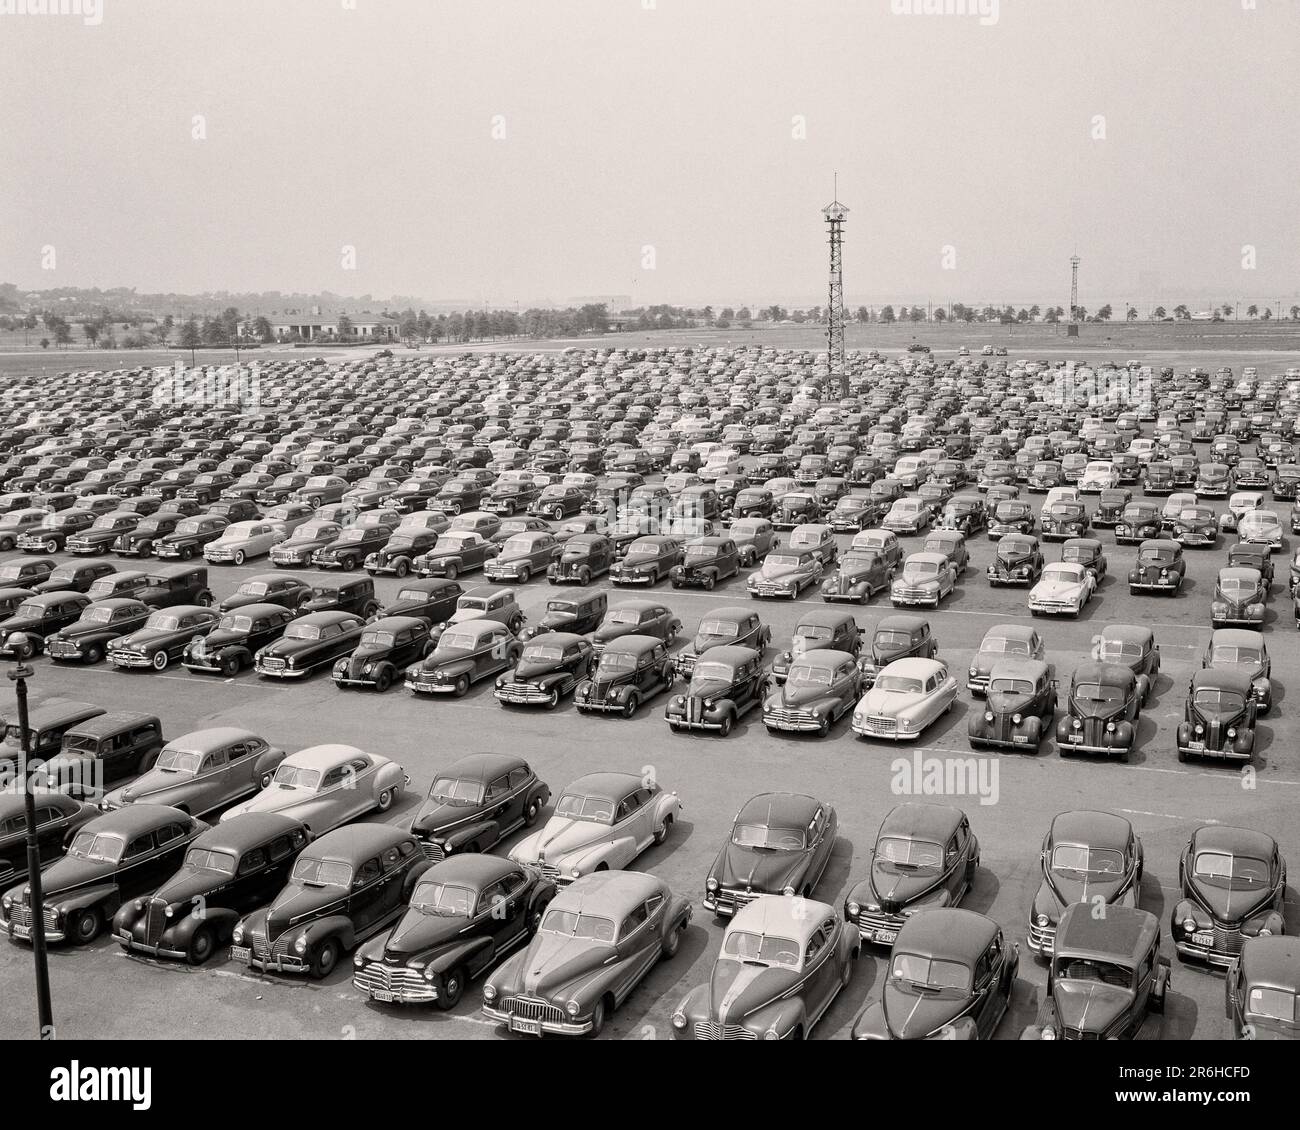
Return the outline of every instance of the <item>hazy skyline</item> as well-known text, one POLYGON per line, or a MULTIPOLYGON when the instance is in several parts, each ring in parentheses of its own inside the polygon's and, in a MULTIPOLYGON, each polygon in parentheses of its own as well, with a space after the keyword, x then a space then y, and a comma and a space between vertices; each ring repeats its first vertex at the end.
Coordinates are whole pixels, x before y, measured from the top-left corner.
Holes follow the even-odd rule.
POLYGON ((625 294, 636 304, 824 300, 826 258, 820 208, 830 200, 833 169, 850 212, 845 253, 845 301, 1068 301, 1068 256, 1082 256, 1081 303, 1141 301, 1140 280, 1247 300, 1293 294, 1300 239, 1294 218, 1300 138, 1291 95, 1300 54, 1300 10, 1271 0, 1142 1, 999 0, 991 24, 977 15, 896 14, 903 0, 232 0, 218 4, 104 0, 98 24, 76 15, 4 14, 6 123, 0 139, 8 218, 0 235, 0 278, 27 288, 130 285, 144 291, 267 290, 420 295, 504 306, 543 297, 625 294))

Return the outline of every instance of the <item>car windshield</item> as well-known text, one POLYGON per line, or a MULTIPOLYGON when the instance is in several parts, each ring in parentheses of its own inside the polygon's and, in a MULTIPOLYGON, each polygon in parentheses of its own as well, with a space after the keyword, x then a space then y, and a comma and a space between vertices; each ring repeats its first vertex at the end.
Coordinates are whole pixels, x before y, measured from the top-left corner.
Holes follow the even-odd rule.
POLYGON ((410 899, 411 908, 426 914, 440 917, 467 918, 471 915, 476 899, 476 893, 471 889, 463 886, 433 881, 423 881, 417 886, 410 899))
POLYGON ((615 925, 613 921, 599 916, 561 909, 552 909, 545 915, 541 928, 545 932, 568 937, 580 938, 603 942, 613 942, 615 935, 615 925))
POLYGON ((1071 877, 1081 874, 1105 876, 1118 876, 1124 873, 1124 857, 1119 850, 1074 844, 1060 844, 1054 848, 1051 859, 1051 870, 1055 873, 1071 877))
POLYGON ((1073 958, 1065 956, 1057 959, 1055 963, 1055 975, 1057 979, 1101 983, 1125 989, 1131 989, 1133 981, 1133 971, 1127 967, 1117 963, 1094 959, 1073 958))
POLYGON ((93 583, 86 593, 93 601, 112 596, 117 590, 118 580, 111 578, 107 578, 93 583))
POLYGON ((262 596, 266 595, 271 591, 271 587, 268 582, 260 581, 246 581, 238 590, 240 594, 252 596, 262 596))
POLYGON ((1196 856, 1194 866, 1194 877, 1208 885, 1229 890, 1258 890, 1268 885, 1270 872, 1268 864, 1263 860, 1249 856, 1239 856, 1223 851, 1200 851, 1196 856))
POLYGON ((800 663, 791 667, 787 677, 787 685, 793 688, 797 688, 817 686, 830 686, 832 682, 832 672, 830 668, 817 666, 805 663, 800 663))
POLYGON ((1208 522, 1213 520, 1213 511, 1208 509, 1188 508, 1181 511, 1178 516, 1178 520, 1183 522, 1192 523, 1208 522))
POLYGON ((613 609, 606 618, 608 623, 619 625, 634 625, 641 622, 641 610, 633 608, 613 609))
POLYGON ((841 560, 841 570, 847 572, 865 571, 870 569, 878 558, 878 554, 867 552, 850 552, 841 560))
POLYGON ((1257 588, 1255 581, 1244 578, 1230 577, 1220 579, 1219 587, 1222 592, 1236 594, 1253 594, 1257 588))
POLYGON ((748 823, 738 823, 733 828, 732 843, 738 846, 760 850, 785 851, 800 851, 806 846, 806 830, 802 828, 790 828, 748 823))
POLYGON ((448 777, 436 778, 430 789, 429 798, 441 803, 456 806, 475 806, 481 803, 484 795, 484 788, 482 782, 448 777))
POLYGON ((505 557, 524 555, 532 552, 534 547, 531 539, 527 537, 511 537, 502 545, 501 555, 505 557))
POLYGON ((900 836, 885 836, 878 840, 875 851, 876 862, 886 871, 926 874, 938 874, 943 864, 943 850, 937 843, 900 836))
POLYGON ((717 682, 730 683, 735 677, 735 670, 732 665, 720 662, 699 662, 695 667, 692 674, 692 684, 702 684, 710 682, 717 682))
POLYGON ((638 656, 630 653, 611 650, 607 648, 599 660, 597 678, 607 678, 611 676, 635 670, 638 662, 638 656))
POLYGON ((115 833, 82 831, 77 834, 68 850, 68 855, 88 861, 114 863, 120 860, 124 852, 126 844, 124 837, 115 833))
POLYGON ((520 660, 531 662, 558 662, 562 660, 565 650, 561 647, 538 645, 530 645, 524 649, 520 660))
POLYGON ((657 556, 661 551, 661 546, 656 543, 634 543, 628 549, 627 556, 657 556))
POLYGON ((609 798, 593 797, 571 794, 564 794, 556 805, 555 816, 567 819, 612 825, 614 805, 609 798))
POLYGON ((337 544, 353 544, 365 540, 368 535, 368 530, 360 528, 350 528, 340 532, 337 539, 337 544))
POLYGON ((360 646, 366 646, 382 648, 392 648, 395 644, 395 636, 393 632, 385 631, 366 631, 361 635, 360 646))
POLYGON ((1234 714, 1244 709, 1245 699, 1241 694, 1233 690, 1208 687, 1203 687, 1196 690, 1194 697, 1195 706, 1208 712, 1227 714, 1234 714))
POLYGON ((1141 564, 1165 565, 1170 564, 1175 560, 1175 553, 1173 549, 1167 547, 1144 548, 1139 552, 1138 559, 1141 564))
POLYGON ((314 540, 336 536, 340 529, 335 523, 310 522, 300 527, 296 533, 294 540, 314 540))
POLYGON ((1043 571, 1042 580, 1048 583, 1062 583, 1067 584, 1078 583, 1080 579, 1079 573, 1073 569, 1062 567, 1049 567, 1043 571))
POLYGON ((1019 695, 1028 695, 1034 692, 1034 681, 1027 679, 1004 677, 991 679, 989 686, 989 693, 997 693, 1019 695))
POLYGON ((1144 645, 1138 642, 1107 639, 1102 639, 1100 651, 1100 658, 1104 661, 1127 662, 1141 658, 1145 652, 1144 645))
POLYGON ((423 603, 430 599, 430 594, 418 589, 405 589, 399 591, 397 599, 400 601, 419 602, 423 603))
POLYGON ((440 638, 437 645, 437 650, 442 652, 451 651, 469 651, 475 649, 480 643, 480 638, 476 633, 467 631, 446 631, 440 638))
POLYGON ((920 694, 923 690, 923 683, 921 679, 900 675, 882 675, 877 678, 875 685, 876 689, 889 692, 908 694, 920 694))
POLYGON ((1271 986, 1257 986, 1249 987, 1246 996, 1246 1014, 1256 1018, 1281 1021, 1294 1026, 1300 1019, 1297 994, 1293 991, 1271 986))
POLYGON ((82 623, 107 624, 111 622, 115 613, 112 608, 102 607, 99 608, 91 607, 81 616, 82 623))
POLYGON ((249 632, 252 627, 252 617, 241 613, 234 613, 223 617, 219 624, 219 628, 226 631, 239 632, 249 632))
POLYGON ((775 555, 769 554, 765 561, 765 566, 770 566, 774 568, 791 567, 798 567, 804 559, 796 555, 778 554, 775 555))
POLYGON ((1223 644, 1216 644, 1211 651, 1210 663, 1226 665, 1247 664, 1254 665, 1259 663, 1261 659, 1261 651, 1257 648, 1223 644))
POLYGON ((102 530, 107 529, 111 530, 117 528, 118 523, 121 519, 116 515, 101 515, 94 522, 92 528, 102 530))
POLYGON ((932 560, 909 560, 905 566, 905 572, 911 576, 928 576, 937 575, 940 570, 940 563, 932 560))
POLYGON ((960 998, 968 992, 972 984, 972 974, 969 968, 960 962, 928 957, 917 954, 900 953, 893 957, 890 973, 891 980, 905 990, 942 998, 960 998))
POLYGON ((284 789, 297 789, 314 790, 320 782, 321 774, 319 770, 304 768, 288 764, 281 764, 276 771, 272 782, 272 786, 284 789))
POLYGON ((285 638, 289 640, 314 641, 321 639, 321 625, 308 623, 297 623, 289 626, 285 633, 285 638))
POLYGON ((734 639, 739 635, 740 628, 735 621, 726 621, 714 619, 702 621, 699 626, 698 635, 703 636, 716 636, 734 639))
POLYGON ((1124 688, 1117 685, 1101 684, 1094 682, 1085 682, 1077 685, 1073 696, 1078 701, 1105 703, 1117 703, 1125 701, 1126 693, 1124 688))
POLYGON ((350 887, 352 880, 352 868, 347 863, 309 858, 300 858, 295 864, 290 879, 309 887, 350 887))
POLYGON ((202 762, 203 757, 201 753, 168 747, 159 754, 154 767, 160 771, 187 774, 193 774, 197 772, 202 762))
POLYGON ((225 852, 195 848, 190 850, 185 857, 185 868, 196 871, 210 871, 228 875, 234 875, 235 871, 236 860, 233 854, 225 852))
POLYGON ((800 963, 800 946, 796 940, 779 936, 754 933, 749 931, 733 930, 727 932, 721 953, 724 958, 758 966, 780 966, 797 969, 800 963))
POLYGON ((982 654, 1022 656, 1028 656, 1031 652, 1029 640, 1000 637, 986 637, 981 645, 980 650, 982 654))
POLYGON ((883 630, 876 632, 873 638, 873 646, 877 648, 888 648, 909 646, 912 642, 910 634, 906 632, 883 630))

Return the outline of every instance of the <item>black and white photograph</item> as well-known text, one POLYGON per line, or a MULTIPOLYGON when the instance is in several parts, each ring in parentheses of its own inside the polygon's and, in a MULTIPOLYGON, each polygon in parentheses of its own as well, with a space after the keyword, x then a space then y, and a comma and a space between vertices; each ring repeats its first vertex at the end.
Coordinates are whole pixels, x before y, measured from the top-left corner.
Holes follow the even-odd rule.
MULTIPOLYGON (((1300 168, 1300 6, 1269 0, 0 0, 0 181, 0 1039, 91 1051, 158 1041, 186 1059, 219 1042, 329 1043, 326 1075, 386 1044, 476 1041, 520 1057, 595 1041, 1140 1041, 1151 1064, 1214 1062, 1222 1070, 1108 1068, 1091 1080, 1109 1103, 1249 1104, 1254 1043, 1300 1037, 1300 911, 1288 860, 1300 865, 1300 168)), ((158 1108, 137 1086, 65 1053, 40 1096, 158 1108)), ((889 1070, 919 1071, 933 1059, 898 1050, 889 1070)))

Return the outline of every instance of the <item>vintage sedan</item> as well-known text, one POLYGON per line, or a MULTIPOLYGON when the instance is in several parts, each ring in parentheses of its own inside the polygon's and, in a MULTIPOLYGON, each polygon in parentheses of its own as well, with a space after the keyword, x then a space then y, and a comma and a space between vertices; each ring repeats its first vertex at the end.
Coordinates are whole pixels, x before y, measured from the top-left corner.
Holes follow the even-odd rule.
POLYGON ((997 503, 988 530, 988 538, 995 541, 1009 535, 1033 536, 1037 525, 1032 504, 1027 501, 1015 499, 1006 499, 997 503))
POLYGON ((867 528, 878 526, 884 515, 879 504, 867 491, 855 490, 840 497, 833 508, 826 516, 827 523, 837 532, 857 532, 867 528))
POLYGON ((202 514, 181 520, 171 532, 157 539, 153 546, 153 555, 160 559, 178 559, 186 562, 203 553, 206 546, 223 535, 229 524, 225 518, 202 514))
POLYGON ((409 781, 400 764, 380 755, 368 753, 350 745, 324 744, 302 749, 283 758, 269 783, 252 797, 229 809, 221 816, 222 823, 247 812, 278 812, 300 820, 313 838, 372 811, 385 813, 390 810, 409 781))
POLYGON ((392 528, 396 525, 396 515, 389 515, 393 520, 392 527, 384 524, 368 526, 358 524, 342 528, 335 538, 311 554, 310 561, 313 566, 324 569, 339 569, 345 572, 353 572, 371 554, 383 548, 391 537, 392 528))
POLYGON ((845 651, 858 656, 864 643, 863 631, 850 613, 824 609, 814 609, 800 618, 788 647, 779 653, 774 662, 771 675, 778 684, 784 681, 791 666, 799 657, 818 649, 831 649, 845 651))
POLYGON ((496 857, 466 853, 428 868, 417 881, 403 916, 386 936, 375 938, 358 950, 354 958, 353 985, 374 1002, 389 1004, 434 1004, 446 1011, 457 1006, 468 982, 489 970, 509 952, 536 934, 557 887, 534 871, 496 857))
POLYGON ((532 637, 526 644, 513 670, 497 678, 494 693, 500 703, 514 705, 539 705, 554 710, 562 696, 575 690, 580 681, 588 677, 594 669, 596 661, 593 646, 584 636, 561 632, 547 632, 532 637))
POLYGON ((1206 506, 1193 506, 1181 510, 1174 522, 1170 537, 1184 547, 1213 548, 1217 547, 1220 537, 1219 523, 1213 508, 1206 506))
POLYGON ((854 602, 865 604, 875 593, 888 589, 893 582, 895 568, 883 555, 873 550, 851 548, 840 560, 836 571, 821 585, 821 598, 827 602, 854 602))
POLYGON ((1152 913, 1135 907, 1112 905, 1100 916, 1090 901, 1073 903, 1061 913, 1048 974, 1048 993, 1036 1022, 1022 1031, 1021 1040, 1074 1040, 1135 1039, 1148 1013, 1163 1014, 1171 974, 1168 959, 1160 954, 1160 924, 1152 913))
MULTIPOLYGON (((79 556, 101 554, 109 552, 117 538, 136 529, 142 519, 137 513, 125 511, 114 511, 97 517, 89 528, 83 530, 69 538, 66 543, 66 551, 79 556)), ((0 540, 0 551, 5 547, 0 540)))
POLYGON ((761 654, 771 641, 770 628, 763 624, 757 612, 743 606, 726 606, 711 610, 703 616, 691 644, 677 656, 675 662, 679 672, 688 676, 693 670, 698 658, 711 649, 724 645, 739 646, 755 649, 761 654))
POLYGON ((191 641, 184 650, 181 661, 187 670, 200 674, 218 674, 228 678, 253 665, 255 654, 262 648, 277 640, 296 614, 278 603, 240 604, 232 611, 223 614, 212 631, 191 641))
POLYGON ((332 671, 333 682, 339 688, 364 687, 383 693, 397 680, 408 666, 423 659, 433 648, 429 622, 423 618, 407 616, 386 616, 367 623, 353 651, 335 661, 332 671))
MULTIPOLYGON (((1114 529, 1116 543, 1120 545, 1130 544, 1135 545, 1147 540, 1159 538, 1163 532, 1163 527, 1160 508, 1154 504, 1143 502, 1135 502, 1126 506, 1114 529)), ((1188 505, 1195 505, 1195 496, 1188 496, 1193 501, 1188 505)), ((1181 505, 1175 513, 1181 512, 1181 505)))
POLYGON ((675 1009, 670 1020, 676 1038, 705 1040, 805 1039, 852 977, 853 963, 859 953, 859 939, 830 905, 807 899, 799 901, 776 895, 759 896, 739 910, 729 924, 708 982, 692 990, 675 1009))
POLYGON ((561 549, 559 556, 547 567, 547 579, 552 585, 575 582, 585 587, 594 579, 609 572, 615 560, 614 544, 608 536, 599 532, 581 532, 562 540, 557 536, 561 549))
POLYGON ((868 1005, 855 1019, 850 1036, 856 1040, 991 1040, 1008 1009, 1019 970, 1018 944, 1005 937, 998 924, 981 913, 953 907, 941 907, 905 920, 890 953, 888 976, 879 1001, 868 1005))
POLYGON ((610 640, 599 652, 599 661, 591 676, 579 684, 575 692, 574 705, 578 712, 619 713, 625 718, 631 718, 644 701, 672 688, 676 675, 676 666, 668 654, 665 639, 655 636, 629 633, 610 640))
POLYGON ((1126 761, 1135 744, 1145 684, 1128 665, 1095 661, 1080 664, 1072 676, 1067 713, 1058 723, 1056 733, 1060 756, 1083 752, 1115 756, 1126 761))
POLYGON ((673 568, 679 564, 682 558, 682 543, 678 538, 657 534, 650 534, 637 537, 628 545, 621 559, 614 563, 609 574, 614 585, 639 585, 652 586, 669 577, 673 568))
MULTIPOLYGON (((38 536, 45 530, 44 524, 47 518, 53 520, 57 517, 42 507, 21 507, 4 512, 0 522, 0 552, 11 552, 18 546, 19 539, 30 534, 38 536)), ((52 539, 53 548, 48 552, 55 552, 60 548, 60 544, 52 539)))
POLYGON ((480 753, 465 756, 435 774, 427 795, 412 820, 411 830, 426 857, 437 862, 455 853, 488 852, 520 827, 532 827, 550 798, 550 789, 522 757, 506 754, 480 753))
POLYGON ((889 664, 899 659, 909 657, 933 658, 938 653, 938 640, 933 634, 928 620, 924 617, 910 614, 884 616, 877 624, 869 646, 859 658, 859 666, 863 673, 865 687, 872 687, 878 673, 889 664))
POLYGON ((316 552, 335 541, 343 530, 338 522, 322 519, 314 519, 298 525, 286 539, 273 546, 268 555, 272 564, 279 568, 302 567, 310 564, 316 552))
POLYGON ((665 843, 682 808, 676 792, 666 792, 647 775, 618 772, 596 772, 576 779, 563 791, 547 824, 517 843, 508 854, 513 861, 539 868, 548 879, 563 885, 595 872, 625 868, 652 845, 665 843))
POLYGON ((929 551, 910 554, 904 561, 900 575, 893 580, 890 591, 891 603, 896 607, 929 606, 937 609, 942 598, 953 593, 957 577, 956 570, 945 554, 929 551))
POLYGON ((1037 584, 1030 590, 1028 604, 1032 616, 1049 615, 1067 615, 1078 618, 1096 593, 1097 578, 1081 564, 1061 561, 1046 566, 1037 584))
POLYGON ((39 594, 74 591, 86 594, 95 582, 116 572, 115 567, 106 562, 85 562, 69 561, 60 564, 53 569, 46 580, 34 585, 34 591, 39 594))
POLYGON ((1190 837, 1179 863, 1181 897, 1171 911, 1170 928, 1176 952, 1185 960, 1195 960, 1222 967, 1230 966, 1242 948, 1245 938, 1285 934, 1286 862, 1272 836, 1252 829, 1214 824, 1200 827, 1190 837))
POLYGON ((1037 629, 1026 624, 999 624, 987 630, 970 664, 966 686, 971 693, 978 696, 985 693, 993 666, 1001 661, 1011 659, 1024 659, 1043 660, 1046 654, 1045 644, 1037 629))
POLYGON ((563 549, 548 529, 512 535, 500 545, 498 554, 486 562, 484 567, 485 575, 492 581, 526 584, 534 574, 545 575, 552 564, 559 560, 563 549))
POLYGON ((46 941, 84 945, 94 940, 124 902, 155 890, 179 865, 192 841, 210 826, 188 814, 164 806, 144 804, 97 816, 76 828, 64 856, 46 867, 41 876, 43 907, 32 907, 30 885, 14 886, 0 900, 4 928, 13 941, 31 941, 33 913, 42 913, 46 941))
POLYGON ((786 676, 763 703, 763 721, 770 732, 811 732, 823 737, 828 735, 833 724, 854 708, 862 692, 863 676, 852 653, 826 648, 819 648, 802 653, 791 660, 786 676))
POLYGON ((1126 488, 1114 488, 1102 492, 1090 520, 1091 526, 1097 529, 1109 528, 1114 530, 1123 519, 1123 515, 1131 500, 1131 492, 1126 488))
POLYGON ((1144 707, 1148 704, 1159 675, 1161 663, 1160 650, 1150 627, 1108 623, 1094 641, 1093 657, 1103 662, 1124 665, 1132 670, 1137 680, 1137 689, 1140 701, 1144 707))
POLYGON ((401 585, 394 600, 380 609, 378 615, 416 616, 434 625, 448 620, 456 611, 458 599, 465 593, 459 583, 437 578, 407 579, 401 585))
POLYGON ((39 524, 31 527, 17 537, 16 546, 25 553, 40 553, 51 554, 65 550, 68 539, 91 527, 96 517, 95 513, 81 506, 60 511, 46 512, 39 524))
POLYGON ((1076 810, 1058 813, 1045 836, 1040 853, 1041 880, 1030 911, 1026 943, 1032 951, 1046 957, 1053 952, 1058 923, 1067 907, 1083 901, 1093 906, 1138 906, 1144 863, 1143 845, 1127 818, 1107 812, 1076 810))
POLYGON ((1230 567, 1242 567, 1255 569, 1260 572, 1266 591, 1270 591, 1274 580, 1275 571, 1270 548, 1266 545, 1240 541, 1228 547, 1226 564, 1230 567))
POLYGON ((749 486, 739 490, 731 507, 733 516, 737 518, 755 518, 770 519, 775 507, 775 502, 772 491, 762 486, 749 486))
MULTIPOLYGON (((41 868, 62 857, 76 830, 99 815, 98 809, 61 791, 34 789, 36 801, 37 844, 41 868)), ((6 889, 29 875, 26 836, 25 797, 21 791, 10 790, 0 793, 0 883, 6 889)))
POLYGON ((1257 702, 1252 690, 1252 678, 1248 672, 1237 668, 1206 668, 1195 672, 1189 685, 1184 718, 1177 731, 1178 760, 1185 762, 1192 757, 1250 762, 1254 750, 1257 702))
POLYGON ((217 539, 206 544, 203 550, 204 559, 211 563, 227 563, 240 567, 249 559, 267 555, 274 546, 285 540, 286 534, 280 525, 264 520, 238 521, 226 527, 217 539))
POLYGON ((448 628, 470 620, 495 620, 507 626, 514 635, 519 635, 526 619, 518 603, 514 588, 481 585, 465 591, 457 598, 454 609, 445 622, 435 623, 431 631, 436 640, 448 628))
POLYGON ((253 669, 259 677, 281 679, 306 678, 322 667, 331 666, 338 659, 352 652, 359 642, 365 627, 364 619, 352 612, 334 610, 309 613, 290 623, 279 637, 254 653, 253 669))
POLYGON ((718 582, 738 574, 740 566, 740 554, 735 541, 729 536, 703 537, 687 542, 683 548, 681 562, 670 570, 670 577, 673 588, 696 587, 712 590, 718 582))
POLYGON ((1051 503, 1044 512, 1041 519, 1041 534, 1044 541, 1061 540, 1088 535, 1090 528, 1090 522, 1086 508, 1082 502, 1069 500, 1062 500, 1051 503))
POLYGON ((878 673, 871 688, 864 693, 853 713, 852 728, 857 736, 909 741, 917 739, 927 728, 950 710, 957 697, 958 683, 943 660, 912 657, 895 660, 878 673))
POLYGON ((405 686, 416 694, 448 694, 459 699, 467 694, 472 684, 515 666, 525 647, 509 626, 496 619, 479 617, 461 620, 449 625, 437 638, 436 646, 422 660, 407 667, 405 671, 405 686))
POLYGON ((925 552, 939 553, 947 557, 958 578, 962 577, 969 565, 970 559, 965 535, 958 531, 947 529, 935 529, 927 535, 922 547, 925 552))
POLYGON ((604 622, 592 635, 593 646, 598 656, 602 653, 606 646, 623 637, 631 635, 653 636, 669 644, 675 641, 681 629, 681 622, 666 605, 653 601, 640 599, 623 601, 608 610, 604 622))
POLYGON ((977 495, 964 494, 955 497, 945 508, 938 521, 939 528, 958 530, 969 537, 981 531, 987 523, 988 517, 984 500, 977 495))
POLYGON ((911 536, 923 534, 929 529, 933 521, 933 512, 923 498, 906 497, 895 501, 879 524, 881 528, 889 530, 899 536, 911 536))
POLYGON ((1141 543, 1134 566, 1128 571, 1128 586, 1130 594, 1155 593, 1176 596, 1180 590, 1185 576, 1186 565, 1181 544, 1171 539, 1150 539, 1141 543))
POLYGON ((1282 545, 1283 529, 1281 519, 1273 510, 1257 509, 1242 516, 1237 525, 1237 533, 1242 544, 1262 546, 1269 553, 1280 549, 1282 545))
MULTIPOLYGON (((387 575, 404 578, 411 572, 417 558, 436 549, 443 531, 433 527, 404 527, 398 526, 382 546, 366 556, 363 563, 366 572, 372 576, 387 575)), ((442 521, 445 530, 445 517, 442 521)))
POLYGON ((146 624, 152 612, 149 606, 134 598, 111 598, 92 602, 84 607, 79 619, 47 637, 44 648, 51 659, 64 662, 99 663, 108 647, 118 637, 132 633, 146 624))
POLYGON ((164 671, 175 660, 182 658, 188 645, 197 637, 205 636, 215 628, 220 618, 216 610, 202 605, 178 605, 153 612, 143 626, 135 631, 112 640, 107 647, 107 656, 111 665, 117 670, 149 667, 158 672, 164 671))
POLYGON ((536 624, 519 632, 519 639, 526 640, 550 631, 580 634, 594 633, 602 623, 608 608, 608 593, 602 589, 594 589, 548 599, 545 612, 536 624))
POLYGON ((1218 574, 1215 591, 1211 604, 1211 624, 1212 628, 1233 627, 1261 630, 1264 625, 1268 590, 1259 571, 1254 568, 1222 568, 1218 574))
POLYGON ((759 569, 748 576, 746 586, 751 597, 784 597, 791 600, 797 599, 804 589, 821 580, 825 569, 821 556, 813 550, 797 551, 790 550, 769 554, 759 569))
POLYGON ((242 918, 232 929, 231 960, 265 972, 305 974, 319 981, 333 971, 343 953, 388 926, 401 915, 423 873, 433 865, 421 855, 411 834, 385 824, 365 823, 337 829, 315 840, 296 857, 287 884, 269 905, 242 918))
POLYGON ((808 795, 787 793, 760 793, 746 802, 734 817, 732 829, 706 876, 703 906, 718 916, 730 916, 764 894, 810 898, 825 871, 836 841, 839 820, 833 807, 808 795))
POLYGON ((483 1013, 513 1033, 599 1036, 611 1012, 627 999, 659 959, 675 956, 691 916, 691 902, 675 895, 662 880, 650 875, 617 870, 584 876, 549 903, 527 948, 494 970, 483 987, 483 1013))
POLYGON ((716 645, 703 652, 692 667, 689 684, 681 694, 674 695, 667 704, 664 715, 672 730, 713 730, 723 737, 728 736, 736 723, 751 710, 761 705, 769 681, 762 670, 762 651, 748 646, 716 645))
POLYGON ((1194 489, 1199 496, 1213 498, 1224 498, 1234 489, 1235 483, 1233 468, 1223 463, 1203 463, 1199 466, 1194 489))
POLYGON ((741 567, 752 568, 772 550, 780 546, 780 540, 770 521, 760 517, 746 517, 733 520, 728 532, 731 538, 735 542, 741 567))
POLYGON ((1240 954, 1228 968, 1225 986, 1225 1006, 1231 1038, 1236 1039, 1256 1039, 1295 1040, 1300 1038, 1300 1017, 1296 1005, 1300 990, 1300 941, 1294 938, 1257 935, 1243 940, 1240 954))
POLYGON ((1265 716, 1272 706, 1271 659, 1262 632, 1243 629, 1219 629, 1214 631, 1202 657, 1202 666, 1209 669, 1226 670, 1239 670, 1247 674, 1251 681, 1252 694, 1257 704, 1257 716, 1265 716))
POLYGON ((952 806, 911 802, 893 807, 878 829, 869 876, 852 886, 845 901, 845 917, 856 926, 862 939, 872 945, 893 945, 905 922, 920 910, 957 906, 970 890, 979 866, 979 843, 964 812, 952 806))
POLYGON ((192 841, 179 870, 152 894, 123 903, 112 921, 112 933, 125 952, 155 958, 178 959, 197 966, 204 963, 229 939, 241 915, 269 901, 284 886, 295 859, 309 841, 305 828, 296 820, 279 814, 251 813, 209 829, 192 841))
POLYGON ((1041 576, 1045 562, 1038 540, 1035 536, 1020 534, 1007 534, 999 540, 994 561, 989 564, 986 571, 987 580, 991 587, 1008 586, 1031 586, 1041 576))
POLYGON ((991 666, 985 688, 986 704, 982 713, 972 713, 968 725, 968 741, 973 748, 994 748, 1038 752, 1042 737, 1051 730, 1056 708, 1056 683, 1053 670, 1041 659, 1001 658, 991 666))
POLYGON ((822 507, 815 494, 810 491, 792 491, 781 496, 771 516, 774 527, 778 530, 791 530, 803 523, 818 522, 822 512, 822 507))

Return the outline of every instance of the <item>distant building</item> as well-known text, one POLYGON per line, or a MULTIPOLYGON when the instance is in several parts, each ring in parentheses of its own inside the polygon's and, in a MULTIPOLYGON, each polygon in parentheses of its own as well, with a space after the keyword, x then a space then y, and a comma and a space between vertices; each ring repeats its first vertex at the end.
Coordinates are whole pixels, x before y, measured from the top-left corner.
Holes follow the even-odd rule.
MULTIPOLYGON (((396 340, 399 335, 399 323, 395 318, 367 313, 353 315, 296 314, 268 318, 275 341, 282 341, 296 337, 302 341, 332 340, 350 340, 360 338, 378 337, 388 340, 396 340), (339 335, 338 330, 339 319, 345 315, 351 322, 351 329, 348 335, 339 335)), ((253 324, 251 318, 242 328, 245 333, 252 334, 253 324)))

